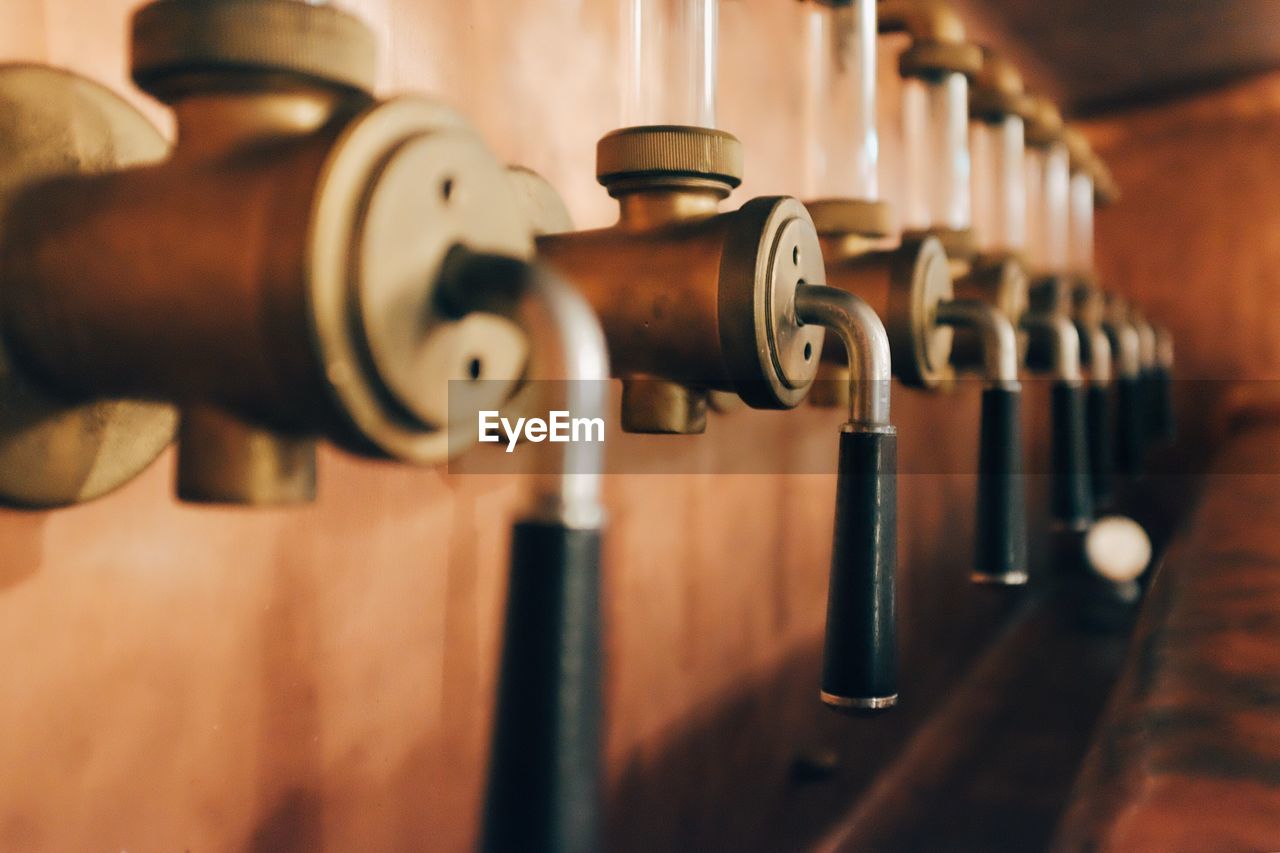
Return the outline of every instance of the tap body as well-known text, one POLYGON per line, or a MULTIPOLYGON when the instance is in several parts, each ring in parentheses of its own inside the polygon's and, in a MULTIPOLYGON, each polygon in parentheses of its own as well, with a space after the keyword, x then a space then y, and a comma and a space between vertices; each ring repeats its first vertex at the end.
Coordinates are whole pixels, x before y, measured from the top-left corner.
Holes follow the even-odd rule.
MULTIPOLYGON (((25 380, 75 405, 115 399, 155 401, 180 410, 178 495, 188 499, 264 503, 306 500, 314 489, 314 440, 325 437, 352 452, 419 463, 439 461, 468 443, 448 404, 450 380, 487 379, 474 388, 478 408, 496 408, 514 388, 524 368, 526 340, 511 319, 489 314, 446 319, 436 310, 435 294, 457 245, 523 258, 533 253, 532 230, 513 200, 505 172, 459 115, 439 104, 409 96, 381 102, 372 96, 375 39, 364 23, 334 8, 280 0, 216 3, 162 2, 144 6, 133 18, 133 72, 138 83, 173 109, 179 134, 171 151, 127 168, 75 170, 32 180, 16 192, 0 242, 4 341, 25 380)), ((45 91, 82 91, 87 82, 48 70, 39 79, 45 91)), ((102 113, 128 109, 113 101, 102 113)))

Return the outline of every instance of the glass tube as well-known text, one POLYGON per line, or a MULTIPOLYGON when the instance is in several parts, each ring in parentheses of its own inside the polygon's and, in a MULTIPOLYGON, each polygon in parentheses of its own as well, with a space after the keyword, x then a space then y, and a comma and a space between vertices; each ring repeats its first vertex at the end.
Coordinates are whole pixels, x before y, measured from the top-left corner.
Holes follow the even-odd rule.
POLYGON ((830 5, 811 0, 802 4, 806 42, 806 93, 805 110, 807 157, 806 190, 809 198, 846 198, 870 200, 878 199, 878 140, 876 120, 876 21, 874 0, 855 0, 847 5, 830 5))
POLYGON ((907 229, 939 228, 965 231, 971 226, 970 165, 968 118, 968 86, 966 77, 959 73, 949 73, 930 79, 911 78, 903 82, 903 116, 906 158, 904 224, 907 229))
POLYGON ((623 126, 671 124, 706 127, 715 127, 718 0, 621 0, 624 72, 623 77, 623 126))
POLYGON ((1070 192, 1070 223, 1069 230, 1071 267, 1074 272, 1085 274, 1092 272, 1094 261, 1094 181, 1091 175, 1083 171, 1077 171, 1071 175, 1070 192))
POLYGON ((1059 141, 1047 146, 1028 148, 1026 176, 1028 221, 1027 257, 1033 272, 1041 274, 1066 272, 1069 261, 1069 186, 1070 182, 1069 157, 1066 146, 1059 141))
POLYGON ((1015 115, 1006 115, 996 121, 977 121, 971 127, 972 189, 973 219, 975 235, 980 252, 993 254, 1021 252, 1026 244, 1026 221, 1027 213, 1025 129, 1023 119, 1015 115))

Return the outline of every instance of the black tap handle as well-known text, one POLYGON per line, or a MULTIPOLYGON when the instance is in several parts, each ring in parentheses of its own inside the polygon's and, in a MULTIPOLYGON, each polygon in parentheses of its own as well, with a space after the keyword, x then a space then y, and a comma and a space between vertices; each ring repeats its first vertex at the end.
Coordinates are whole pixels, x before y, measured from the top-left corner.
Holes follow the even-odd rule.
POLYGON ((1149 437, 1155 444, 1162 445, 1170 443, 1174 440, 1176 432, 1173 393, 1174 385, 1170 368, 1158 365, 1147 374, 1147 381, 1149 389, 1149 437))
POLYGON ((483 829, 483 849, 492 853, 531 851, 538 853, 589 853, 600 848, 601 633, 599 603, 600 532, 595 529, 573 529, 557 524, 525 521, 515 525, 505 629, 483 829))
POLYGON ((976 546, 976 563, 972 576, 975 582, 1010 585, 1025 583, 1027 579, 1027 549, 1024 475, 1020 409, 1021 392, 1016 382, 987 388, 983 393, 981 414, 976 546))
POLYGON ((892 427, 869 428, 860 431, 848 426, 841 436, 836 499, 835 529, 828 602, 821 695, 826 704, 841 711, 868 711, 891 707, 897 701, 895 600, 897 479, 897 437, 892 427))
POLYGON ((1121 376, 1116 380, 1117 390, 1117 404, 1116 467, 1119 472, 1129 475, 1137 474, 1141 469, 1147 444, 1146 438, 1144 383, 1140 376, 1121 376))
POLYGON ((1093 495, 1090 483, 1090 468, 1086 410, 1087 404, 1085 387, 1078 381, 1058 381, 1053 385, 1051 395, 1052 434, 1051 439, 1052 467, 1052 515, 1057 524, 1070 529, 1084 530, 1093 518, 1093 495))
POLYGON ((1088 448, 1090 468, 1090 479, 1094 506, 1100 508, 1110 506, 1113 499, 1113 493, 1115 465, 1114 461, 1115 423, 1114 401, 1111 384, 1097 385, 1090 384, 1087 394, 1088 448))

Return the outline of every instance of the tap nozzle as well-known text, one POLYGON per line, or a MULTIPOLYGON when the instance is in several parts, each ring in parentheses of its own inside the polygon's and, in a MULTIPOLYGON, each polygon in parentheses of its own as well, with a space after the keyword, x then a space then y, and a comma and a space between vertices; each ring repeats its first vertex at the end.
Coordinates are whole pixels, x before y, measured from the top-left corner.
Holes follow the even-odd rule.
POLYGON ((841 432, 833 548, 820 698, 826 705, 841 711, 875 711, 891 707, 897 703, 895 574, 896 568, 896 431, 889 421, 891 358, 887 332, 874 310, 863 300, 845 291, 826 286, 804 285, 795 290, 795 311, 801 322, 822 325, 836 334, 844 346, 850 368, 849 418, 841 432))
POLYGON ((1016 334, 1008 318, 995 306, 979 300, 948 300, 937 305, 936 321, 941 324, 970 328, 977 331, 982 344, 986 384, 982 399, 976 541, 977 545, 976 562, 972 576, 974 582, 1009 586, 1025 584, 1028 578, 1023 452, 1021 430, 1021 388, 1017 376, 1018 349, 1016 334))
POLYGON ((1046 342, 1051 353, 1051 375, 1053 383, 1051 398, 1052 513, 1056 524, 1063 529, 1080 531, 1086 529, 1093 519, 1093 493, 1088 430, 1088 391, 1082 379, 1080 334, 1074 323, 1062 313, 1037 311, 1023 315, 1022 327, 1046 342))
MULTIPOLYGON (((530 508, 514 527, 505 628, 484 817, 482 850, 496 852, 531 850, 589 852, 600 847, 601 721, 602 717, 600 579, 602 508, 599 500, 602 446, 592 441, 537 445, 539 458, 530 508)), ((538 406, 569 411, 584 417, 602 417, 607 403, 608 362, 603 334, 586 301, 547 270, 529 266, 514 315, 532 342, 529 393, 539 395, 538 406)))
POLYGON ((1141 343, 1140 333, 1125 316, 1122 304, 1112 300, 1102 324, 1111 344, 1116 391, 1116 468, 1120 473, 1131 475, 1138 473, 1141 467, 1146 447, 1145 409, 1143 397, 1141 343))
POLYGON ((1171 333, 1167 328, 1155 326, 1156 344, 1156 361, 1150 377, 1152 391, 1151 428, 1153 439, 1160 443, 1167 444, 1172 442, 1176 436, 1176 424, 1174 391, 1175 387, 1173 374, 1174 366, 1174 341, 1171 333))

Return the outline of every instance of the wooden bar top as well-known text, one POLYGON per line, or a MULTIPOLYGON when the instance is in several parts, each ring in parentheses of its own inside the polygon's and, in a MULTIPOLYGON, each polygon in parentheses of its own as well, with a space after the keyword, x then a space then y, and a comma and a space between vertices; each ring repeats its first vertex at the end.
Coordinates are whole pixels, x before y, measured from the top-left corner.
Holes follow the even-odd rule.
POLYGON ((1078 780, 1053 847, 1059 851, 1256 851, 1280 849, 1280 475, 1273 473, 1280 458, 1280 423, 1253 426, 1225 443, 1205 480, 1203 498, 1154 579, 1123 674, 1078 780))

